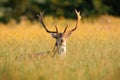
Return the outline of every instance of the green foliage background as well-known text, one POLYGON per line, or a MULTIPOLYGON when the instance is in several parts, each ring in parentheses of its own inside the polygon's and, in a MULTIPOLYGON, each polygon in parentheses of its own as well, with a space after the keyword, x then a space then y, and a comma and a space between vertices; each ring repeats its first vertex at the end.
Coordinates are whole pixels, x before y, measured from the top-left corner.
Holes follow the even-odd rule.
POLYGON ((21 16, 27 16, 28 19, 32 20, 36 20, 35 17, 36 19, 36 14, 40 12, 38 11, 43 11, 47 12, 47 14, 56 16, 57 17, 63 16, 69 18, 73 18, 73 16, 72 11, 73 12, 75 8, 80 10, 82 12, 82 16, 85 17, 95 16, 103 14, 108 14, 116 16, 120 16, 120 8, 119 3, 120 5, 120 0, 0 0, 0 21, 7 22, 11 20, 11 19, 15 19, 15 20, 19 21, 21 16))

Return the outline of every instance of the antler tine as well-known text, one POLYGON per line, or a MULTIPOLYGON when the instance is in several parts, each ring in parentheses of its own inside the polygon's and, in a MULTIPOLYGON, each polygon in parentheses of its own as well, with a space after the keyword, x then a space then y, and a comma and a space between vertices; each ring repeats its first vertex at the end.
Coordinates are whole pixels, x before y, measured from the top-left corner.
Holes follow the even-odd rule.
POLYGON ((43 21, 43 16, 44 12, 39 12, 41 13, 37 14, 38 18, 39 18, 40 22, 45 29, 47 33, 48 32, 49 32, 46 27, 43 21))
POLYGON ((77 16, 76 24, 74 28, 71 30, 67 32, 66 32, 64 36, 67 38, 72 34, 72 32, 76 30, 79 24, 80 18, 81 20, 80 11, 77 11, 75 8, 75 12, 77 16))
POLYGON ((77 20, 76 23, 75 28, 72 29, 71 31, 72 31, 76 30, 78 25, 81 18, 80 13, 80 11, 77 11, 75 8, 75 12, 77 16, 77 20))
POLYGON ((56 31, 50 31, 47 29, 45 24, 44 23, 43 18, 44 12, 39 12, 41 13, 37 14, 38 18, 39 18, 40 22, 46 31, 46 32, 51 33, 56 33, 56 31))
POLYGON ((65 33, 68 27, 68 24, 65 28, 63 33, 65 33))
POLYGON ((75 14, 76 12, 79 16, 80 12, 81 11, 77 11, 77 9, 75 9, 75 14))
POLYGON ((38 19, 39 17, 40 22, 41 22, 43 18, 44 12, 39 12, 39 14, 37 14, 38 19))
POLYGON ((56 25, 55 26, 57 34, 58 33, 58 29, 56 25))
POLYGON ((80 13, 80 11, 77 11, 75 8, 75 12, 77 16, 76 27, 75 25, 76 29, 78 25, 81 18, 80 13))

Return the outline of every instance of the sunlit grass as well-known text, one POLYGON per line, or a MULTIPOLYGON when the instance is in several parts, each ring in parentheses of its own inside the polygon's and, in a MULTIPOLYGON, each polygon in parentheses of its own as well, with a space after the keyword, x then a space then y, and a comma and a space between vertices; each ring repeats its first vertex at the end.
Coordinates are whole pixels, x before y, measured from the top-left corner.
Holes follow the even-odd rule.
MULTIPOLYGON (((37 57, 29 57, 29 54, 36 54, 36 53, 49 51, 53 48, 55 41, 51 36, 51 35, 45 32, 45 31, 38 22, 34 22, 24 21, 18 24, 14 22, 11 22, 7 24, 0 24, 0 80, 118 80, 120 79, 119 74, 120 76, 120 36, 119 38, 120 32, 120 19, 118 18, 113 17, 109 16, 102 16, 101 18, 93 22, 86 21, 80 22, 80 24, 78 28, 70 37, 67 41, 67 53, 64 59, 62 61, 57 54, 55 58, 51 58, 52 54, 52 53, 37 57)), ((51 17, 46 17, 45 21, 47 25, 50 30, 55 30, 54 25, 58 26, 60 32, 62 32, 67 24, 69 25, 68 30, 72 29, 75 25, 75 21, 73 20, 68 20, 63 18, 61 19, 55 19, 51 17)))

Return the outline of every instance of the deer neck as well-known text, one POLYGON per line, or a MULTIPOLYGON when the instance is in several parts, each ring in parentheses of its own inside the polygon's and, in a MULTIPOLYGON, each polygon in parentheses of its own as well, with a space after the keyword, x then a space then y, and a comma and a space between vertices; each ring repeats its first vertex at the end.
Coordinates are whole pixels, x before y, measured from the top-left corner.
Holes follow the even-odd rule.
POLYGON ((56 39, 56 40, 58 48, 58 52, 61 54, 66 53, 66 39, 60 38, 56 39))

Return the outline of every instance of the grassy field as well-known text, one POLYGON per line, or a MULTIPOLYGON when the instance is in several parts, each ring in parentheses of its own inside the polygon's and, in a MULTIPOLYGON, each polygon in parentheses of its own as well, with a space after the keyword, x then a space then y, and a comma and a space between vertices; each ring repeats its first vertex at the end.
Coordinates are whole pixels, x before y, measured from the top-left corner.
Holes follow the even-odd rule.
MULTIPOLYGON (((80 24, 78 28, 70 37, 67 41, 67 53, 63 60, 60 59, 58 54, 53 58, 50 56, 54 53, 50 53, 48 54, 44 52, 48 51, 53 48, 55 41, 51 36, 51 35, 45 32, 45 31, 38 22, 36 22, 22 21, 21 23, 17 24, 13 21, 7 24, 0 24, 0 80, 120 80, 120 18, 118 18, 110 16, 105 15, 94 21, 86 21, 80 22, 80 24), (30 55, 34 55, 43 52, 45 53, 37 57, 28 56, 30 55)), ((72 29, 75 24, 75 20, 67 20, 63 18, 59 19, 55 19, 51 17, 47 17, 46 16, 45 21, 50 30, 55 30, 53 25, 57 25, 59 29, 59 31, 63 31, 65 27, 68 23, 69 27, 68 29, 72 29)))

